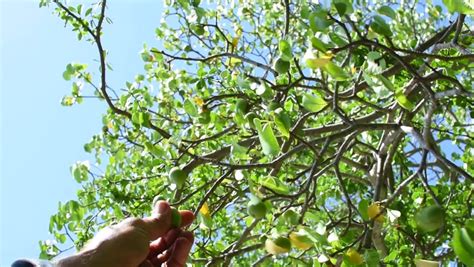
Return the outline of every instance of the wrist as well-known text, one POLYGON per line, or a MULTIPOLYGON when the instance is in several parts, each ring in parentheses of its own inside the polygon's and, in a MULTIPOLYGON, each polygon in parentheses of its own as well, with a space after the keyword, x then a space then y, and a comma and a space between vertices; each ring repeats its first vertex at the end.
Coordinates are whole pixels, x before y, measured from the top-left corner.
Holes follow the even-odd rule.
POLYGON ((94 250, 90 250, 86 251, 83 251, 68 257, 61 259, 55 263, 55 267, 93 267, 106 266, 99 262, 99 261, 97 256, 94 250))

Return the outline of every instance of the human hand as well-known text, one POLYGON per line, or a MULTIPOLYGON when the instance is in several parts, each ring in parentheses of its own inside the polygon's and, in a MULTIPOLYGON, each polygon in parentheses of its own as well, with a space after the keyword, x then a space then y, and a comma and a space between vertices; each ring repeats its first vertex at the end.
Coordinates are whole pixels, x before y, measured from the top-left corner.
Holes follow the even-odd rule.
MULTIPOLYGON (((108 266, 112 267, 151 267, 160 266, 177 267, 184 266, 194 240, 193 233, 184 231, 179 228, 172 229, 171 220, 171 209, 169 205, 166 201, 158 201, 154 207, 152 216, 141 219, 135 218, 130 218, 123 221, 116 225, 101 230, 85 247, 81 252, 71 257, 66 258, 58 262, 59 267, 79 266, 84 267, 108 266)), ((180 211, 181 219, 181 227, 188 226, 194 219, 194 214, 190 211, 180 211)))

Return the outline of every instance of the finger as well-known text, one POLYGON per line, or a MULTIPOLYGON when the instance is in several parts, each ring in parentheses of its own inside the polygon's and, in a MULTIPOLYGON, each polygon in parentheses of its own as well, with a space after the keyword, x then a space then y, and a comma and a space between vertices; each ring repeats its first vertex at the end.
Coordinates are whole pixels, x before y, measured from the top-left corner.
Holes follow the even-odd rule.
POLYGON ((192 233, 190 232, 183 232, 176 240, 174 246, 173 246, 171 254, 168 260, 166 261, 165 266, 172 267, 179 267, 184 266, 188 257, 190 251, 192 247, 194 241, 194 237, 192 233))
POLYGON ((181 234, 181 230, 179 229, 171 229, 171 230, 167 232, 164 236, 150 243, 149 248, 149 253, 147 258, 150 259, 155 258, 161 253, 171 247, 175 241, 179 236, 181 234))
POLYGON ((186 210, 181 210, 183 211, 179 211, 182 219, 182 222, 180 227, 184 227, 190 225, 194 220, 195 219, 194 214, 192 211, 186 210))
POLYGON ((158 201, 155 206, 153 210, 153 214, 151 217, 147 217, 143 219, 145 226, 145 230, 150 234, 150 240, 155 240, 167 233, 171 227, 171 209, 169 203, 165 201, 158 201))

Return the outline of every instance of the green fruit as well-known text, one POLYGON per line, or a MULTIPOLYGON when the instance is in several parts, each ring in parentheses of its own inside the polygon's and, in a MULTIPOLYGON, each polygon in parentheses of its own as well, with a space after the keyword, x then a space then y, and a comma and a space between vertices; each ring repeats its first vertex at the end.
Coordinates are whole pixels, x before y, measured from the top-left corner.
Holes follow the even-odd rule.
POLYGON ((275 62, 274 64, 274 68, 279 74, 283 74, 287 72, 289 72, 288 71, 290 67, 290 62, 286 61, 279 57, 275 62))
POLYGON ((244 118, 248 124, 249 124, 250 128, 255 129, 254 119, 259 117, 253 112, 250 112, 246 114, 244 118))
POLYGON ((289 239, 285 237, 278 237, 274 239, 267 239, 265 242, 265 248, 267 252, 273 255, 276 255, 289 252, 291 248, 291 243, 289 239))
POLYGON ((179 168, 178 167, 174 167, 170 170, 169 174, 169 178, 171 182, 175 184, 178 189, 182 188, 185 182, 187 177, 187 173, 179 168))
POLYGON ((248 109, 248 105, 246 100, 241 99, 237 101, 235 105, 235 109, 236 113, 245 114, 247 113, 248 109))
POLYGON ((426 232, 431 232, 436 230, 443 226, 444 223, 444 219, 445 215, 443 209, 438 206, 435 205, 427 207, 424 208, 416 214, 415 219, 417 224, 420 229, 426 232))
POLYGON ((182 219, 180 212, 177 209, 173 208, 171 210, 171 227, 174 228, 179 228, 181 227, 182 219))
POLYGON ((261 200, 257 199, 252 199, 248 204, 248 214, 256 219, 260 219, 264 217, 267 211, 267 207, 266 206, 261 200))

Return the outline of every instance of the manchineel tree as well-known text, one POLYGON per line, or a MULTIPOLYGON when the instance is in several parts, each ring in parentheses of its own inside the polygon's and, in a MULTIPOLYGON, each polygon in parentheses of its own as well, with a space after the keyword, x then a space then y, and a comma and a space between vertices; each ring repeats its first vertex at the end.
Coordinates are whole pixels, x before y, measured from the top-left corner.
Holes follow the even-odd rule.
POLYGON ((112 19, 107 17, 108 3, 104 0, 91 4, 70 5, 63 1, 42 0, 40 5, 54 7, 55 12, 79 38, 96 46, 99 71, 95 77, 85 64, 68 64, 63 78, 72 82, 72 93, 62 99, 65 106, 80 104, 86 96, 93 95, 109 107, 103 117, 103 128, 83 149, 95 155, 95 164, 102 167, 101 172, 82 161, 71 167, 73 177, 82 185, 76 199, 60 204, 58 213, 51 217, 49 229, 58 242, 41 242, 42 257, 50 257, 62 252, 61 244, 70 239, 78 249, 101 228, 130 216, 149 215, 153 199, 166 198, 177 208, 194 210, 199 220, 191 227, 197 238, 189 263, 198 266, 410 266, 435 266, 452 263, 474 266, 473 178, 474 174, 474 53, 473 0, 403 1, 336 0, 330 1, 282 0, 226 1, 166 0, 162 22, 156 28, 156 43, 144 47, 140 53, 145 69, 131 81, 110 81, 107 76, 113 62, 106 60, 109 52, 100 39, 112 19))

